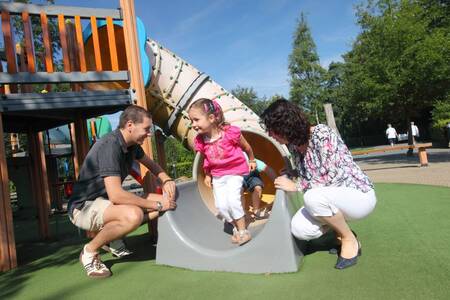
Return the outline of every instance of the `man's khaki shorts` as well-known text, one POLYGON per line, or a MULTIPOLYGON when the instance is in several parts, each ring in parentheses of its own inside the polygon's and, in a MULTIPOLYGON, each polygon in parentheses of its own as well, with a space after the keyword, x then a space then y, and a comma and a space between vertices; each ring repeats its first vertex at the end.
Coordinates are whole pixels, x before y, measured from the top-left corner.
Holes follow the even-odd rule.
POLYGON ((74 217, 70 218, 72 223, 76 226, 84 230, 93 231, 98 231, 102 229, 104 224, 103 221, 103 216, 106 209, 111 203, 109 200, 103 197, 99 197, 92 201, 86 201, 84 205, 81 210, 77 209, 73 209, 73 216, 74 217))

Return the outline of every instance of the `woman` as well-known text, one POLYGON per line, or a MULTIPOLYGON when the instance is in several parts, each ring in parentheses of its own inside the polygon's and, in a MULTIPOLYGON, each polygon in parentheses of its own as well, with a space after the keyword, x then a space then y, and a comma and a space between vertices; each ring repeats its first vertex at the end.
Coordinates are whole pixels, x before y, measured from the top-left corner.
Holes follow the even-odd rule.
POLYGON ((361 253, 361 245, 347 224, 347 221, 364 218, 372 212, 376 203, 376 198, 372 183, 369 179, 355 163, 348 149, 340 137, 330 128, 324 125, 311 126, 301 109, 294 104, 284 99, 279 99, 270 105, 263 113, 261 117, 261 122, 270 136, 282 144, 286 144, 293 157, 297 173, 297 177, 295 181, 284 176, 276 178, 275 187, 289 192, 300 191, 304 193, 304 205, 294 216, 291 222, 291 231, 294 236, 302 240, 309 240, 318 238, 331 228, 335 231, 341 243, 341 250, 335 266, 338 269, 343 269, 356 264, 358 257, 361 253))

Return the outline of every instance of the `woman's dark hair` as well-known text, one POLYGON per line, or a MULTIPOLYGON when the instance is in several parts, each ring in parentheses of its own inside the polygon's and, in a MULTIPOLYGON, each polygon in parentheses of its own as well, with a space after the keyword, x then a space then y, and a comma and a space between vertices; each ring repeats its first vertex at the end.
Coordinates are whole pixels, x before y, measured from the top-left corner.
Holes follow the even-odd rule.
POLYGON ((260 122, 267 132, 272 132, 277 135, 286 139, 287 139, 288 143, 298 146, 308 143, 310 136, 310 124, 307 117, 299 107, 293 103, 283 98, 280 98, 274 102, 262 113, 260 122))
POLYGON ((123 129, 128 121, 132 121, 134 123, 142 123, 145 116, 151 119, 152 119, 152 117, 150 113, 145 109, 139 106, 134 105, 130 105, 132 106, 129 106, 124 110, 120 116, 119 121, 119 128, 123 129))

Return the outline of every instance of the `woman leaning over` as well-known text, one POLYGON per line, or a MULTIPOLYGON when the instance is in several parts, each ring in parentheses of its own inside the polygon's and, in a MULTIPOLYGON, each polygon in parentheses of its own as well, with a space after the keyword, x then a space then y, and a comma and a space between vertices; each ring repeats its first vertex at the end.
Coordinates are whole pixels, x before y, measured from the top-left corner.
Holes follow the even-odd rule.
POLYGON ((279 99, 270 105, 262 114, 261 121, 269 135, 280 143, 287 145, 293 157, 297 176, 296 181, 284 176, 278 177, 275 181, 275 187, 287 191, 299 191, 303 192, 304 205, 294 216, 291 222, 291 232, 297 238, 303 240, 310 240, 318 238, 330 229, 334 230, 342 246, 335 267, 340 270, 356 264, 358 258, 361 254, 361 245, 347 223, 347 221, 361 219, 372 213, 376 204, 376 198, 372 182, 353 160, 350 152, 340 137, 328 126, 321 124, 314 126, 310 125, 307 118, 300 108, 291 102, 284 99, 279 99))

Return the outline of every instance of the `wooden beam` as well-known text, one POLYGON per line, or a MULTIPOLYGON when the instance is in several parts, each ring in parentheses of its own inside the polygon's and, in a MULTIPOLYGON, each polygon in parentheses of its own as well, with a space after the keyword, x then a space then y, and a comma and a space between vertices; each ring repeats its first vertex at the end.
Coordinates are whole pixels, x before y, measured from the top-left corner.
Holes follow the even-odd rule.
MULTIPOLYGON (((6 271, 16 267, 17 263, 15 240, 14 236, 13 221, 10 199, 9 182, 7 168, 6 155, 3 141, 0 145, 0 222, 0 271, 6 271)), ((0 140, 4 141, 2 115, 0 112, 0 140)))
MULTIPOLYGON (((7 69, 8 73, 16 73, 17 71, 16 55, 14 50, 15 48, 12 30, 11 29, 10 16, 8 11, 3 10, 1 13, 1 18, 2 30, 4 38, 4 45, 6 53, 7 63, 7 69)), ((12 93, 17 92, 17 85, 11 85, 9 88, 12 93)))
POLYGON ((92 15, 90 19, 91 21, 92 36, 94 52, 95 60, 96 71, 102 71, 102 66, 101 55, 99 39, 96 17, 92 15))
POLYGON ((87 71, 85 55, 84 48, 84 42, 82 33, 82 29, 81 20, 80 16, 75 16, 75 25, 76 37, 78 49, 80 67, 80 71, 82 72, 86 72, 87 71))
POLYGON ((118 63, 115 34, 114 31, 114 26, 113 21, 111 17, 107 17, 106 22, 107 20, 107 26, 108 42, 108 46, 110 53, 112 71, 117 71, 119 70, 118 63))
MULTIPOLYGON (((130 88, 135 89, 137 98, 137 105, 138 105, 146 109, 148 108, 146 100, 145 88, 141 68, 141 64, 136 25, 136 17, 134 9, 134 0, 120 0, 120 5, 123 15, 123 28, 128 70, 130 73, 130 88)), ((144 181, 143 187, 145 192, 143 193, 154 192, 156 188, 156 184, 155 179, 147 169, 141 164, 141 176, 144 181)), ((153 159, 153 156, 151 144, 151 139, 146 139, 142 146, 143 150, 149 157, 153 159)), ((156 220, 153 220, 148 223, 150 236, 155 240, 157 236, 156 225, 156 220)))
POLYGON ((68 50, 68 45, 67 40, 65 23, 65 19, 64 15, 60 14, 59 16, 58 14, 58 24, 60 39, 61 45, 61 49, 63 56, 63 62, 64 72, 70 72, 70 60, 68 50))
POLYGON ((45 152, 43 144, 43 136, 42 132, 37 133, 29 131, 28 135, 29 147, 29 153, 32 164, 32 184, 38 212, 39 228, 39 234, 41 239, 48 239, 50 236, 49 226, 50 200, 50 193, 49 189, 45 156, 45 152))
POLYGON ((26 51, 27 61, 28 72, 33 73, 37 72, 36 71, 35 59, 34 52, 33 39, 32 32, 31 23, 28 12, 22 12, 22 18, 24 29, 25 47, 26 51))
MULTIPOLYGON (((120 4, 123 14, 123 26, 125 46, 126 49, 127 63, 130 74, 130 87, 136 90, 137 101, 137 105, 147 109, 145 90, 141 68, 141 64, 136 27, 136 17, 134 9, 134 0, 120 0, 120 4)), ((142 146, 145 152, 149 157, 153 158, 151 143, 150 139, 146 139, 146 141, 142 146)), ((146 173, 146 169, 141 166, 141 171, 143 175, 146 173)))
POLYGON ((50 73, 54 73, 53 63, 51 41, 50 35, 48 27, 48 21, 47 16, 45 13, 41 12, 40 16, 41 20, 42 32, 44 45, 45 55, 45 66, 46 72, 50 73))

